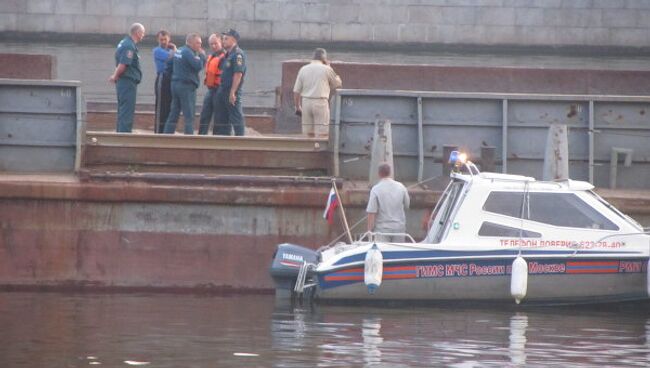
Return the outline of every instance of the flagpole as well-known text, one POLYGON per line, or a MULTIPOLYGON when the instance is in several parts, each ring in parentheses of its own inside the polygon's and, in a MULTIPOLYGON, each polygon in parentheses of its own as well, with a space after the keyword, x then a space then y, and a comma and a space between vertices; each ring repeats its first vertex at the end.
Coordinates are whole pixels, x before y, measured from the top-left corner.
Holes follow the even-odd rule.
POLYGON ((336 184, 336 179, 332 177, 332 186, 334 189, 339 205, 339 209, 342 217, 343 223, 348 240, 351 245, 353 241, 353 240, 349 226, 343 206, 343 203, 339 194, 336 184))

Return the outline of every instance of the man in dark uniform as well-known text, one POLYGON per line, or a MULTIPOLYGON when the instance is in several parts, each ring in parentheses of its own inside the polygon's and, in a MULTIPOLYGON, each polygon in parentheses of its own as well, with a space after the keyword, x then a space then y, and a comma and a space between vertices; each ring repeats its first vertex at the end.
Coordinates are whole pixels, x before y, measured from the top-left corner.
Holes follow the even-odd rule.
POLYGON ((193 33, 189 33, 186 38, 186 45, 178 49, 173 57, 172 68, 172 102, 170 114, 165 124, 164 134, 174 134, 180 113, 182 111, 185 124, 184 133, 188 135, 193 134, 193 127, 196 99, 196 90, 199 85, 199 79, 198 75, 205 65, 206 57, 206 52, 201 48, 202 42, 200 35, 193 33))
POLYGON ((223 63, 221 79, 221 84, 217 92, 217 104, 216 113, 218 114, 216 119, 217 129, 216 134, 223 135, 230 135, 233 129, 236 136, 243 136, 245 131, 245 122, 241 103, 242 87, 246 70, 246 60, 244 52, 238 47, 238 43, 240 36, 238 32, 232 28, 223 33, 223 45, 227 52, 222 62, 223 63))
POLYGON ((139 62, 138 50, 136 46, 144 37, 145 33, 145 29, 143 25, 139 23, 134 23, 130 28, 130 34, 123 39, 118 45, 115 55, 116 68, 114 72, 109 78, 110 81, 116 84, 117 98, 118 103, 116 131, 129 133, 132 131, 136 100, 137 86, 140 83, 142 74, 139 62))

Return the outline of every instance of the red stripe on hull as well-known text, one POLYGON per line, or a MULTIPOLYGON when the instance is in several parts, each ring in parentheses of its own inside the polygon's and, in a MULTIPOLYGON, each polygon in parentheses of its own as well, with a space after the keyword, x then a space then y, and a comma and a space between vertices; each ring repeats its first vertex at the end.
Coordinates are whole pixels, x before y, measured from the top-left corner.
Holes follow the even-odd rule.
POLYGON ((332 275, 328 276, 325 276, 325 281, 360 281, 364 279, 364 277, 362 276, 343 276, 332 275))
POLYGON ((571 274, 575 274, 594 273, 618 273, 618 269, 571 269, 567 269, 566 273, 571 274))
POLYGON ((396 275, 383 275, 383 279, 412 279, 416 278, 416 275, 414 274, 398 274, 396 275))
POLYGON ((616 261, 599 261, 595 262, 583 261, 569 261, 568 263, 567 261, 567 266, 618 266, 620 262, 616 261))
POLYGON ((396 271, 415 271, 415 266, 396 266, 394 267, 385 267, 384 270, 385 272, 396 271))

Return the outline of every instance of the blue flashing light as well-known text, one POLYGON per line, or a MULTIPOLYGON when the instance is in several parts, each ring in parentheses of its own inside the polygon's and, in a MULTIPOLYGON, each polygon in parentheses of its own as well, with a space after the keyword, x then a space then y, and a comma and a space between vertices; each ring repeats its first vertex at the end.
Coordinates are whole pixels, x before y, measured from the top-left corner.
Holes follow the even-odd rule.
POLYGON ((462 152, 457 151, 453 151, 450 153, 449 164, 453 165, 454 167, 458 168, 463 165, 467 162, 467 154, 462 152))
POLYGON ((451 164, 455 165, 457 162, 459 154, 460 154, 459 151, 452 151, 450 154, 449 160, 448 163, 451 164))

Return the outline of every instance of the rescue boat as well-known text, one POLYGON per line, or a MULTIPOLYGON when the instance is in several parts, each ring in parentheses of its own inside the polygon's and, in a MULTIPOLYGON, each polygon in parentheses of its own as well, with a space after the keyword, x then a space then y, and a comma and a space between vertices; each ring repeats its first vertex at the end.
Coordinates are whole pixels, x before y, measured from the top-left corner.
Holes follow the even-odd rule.
POLYGON ((304 295, 325 301, 371 301, 484 302, 534 304, 571 304, 631 301, 648 299, 650 284, 648 280, 648 264, 650 252, 650 237, 638 223, 601 198, 590 183, 572 180, 540 181, 524 176, 482 172, 462 154, 454 152, 450 161, 456 168, 450 175, 450 181, 431 214, 429 231, 423 241, 415 242, 409 234, 402 234, 408 241, 401 243, 382 242, 377 240, 384 234, 366 233, 353 243, 341 243, 315 250, 292 244, 279 244, 269 272, 276 283, 276 295, 289 297, 304 295))

